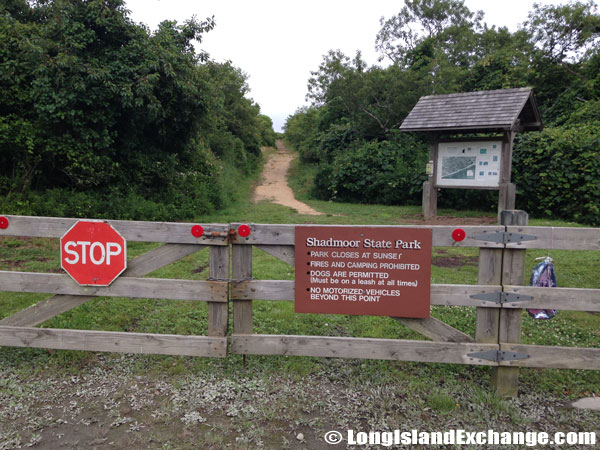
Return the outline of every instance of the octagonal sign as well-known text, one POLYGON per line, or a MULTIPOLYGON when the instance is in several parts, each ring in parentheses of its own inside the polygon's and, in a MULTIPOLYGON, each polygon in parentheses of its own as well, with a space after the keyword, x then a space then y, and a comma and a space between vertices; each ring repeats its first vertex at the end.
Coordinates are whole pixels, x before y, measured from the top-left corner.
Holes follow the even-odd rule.
POLYGON ((61 266, 79 285, 108 286, 126 269, 126 241, 109 223, 101 221, 79 220, 63 235, 60 242, 61 266))

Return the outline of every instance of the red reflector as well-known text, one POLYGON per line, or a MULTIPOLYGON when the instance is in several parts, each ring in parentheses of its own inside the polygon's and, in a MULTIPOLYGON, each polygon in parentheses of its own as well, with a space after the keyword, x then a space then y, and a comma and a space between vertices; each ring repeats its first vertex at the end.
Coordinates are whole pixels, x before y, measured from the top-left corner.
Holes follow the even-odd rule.
POLYGON ((244 224, 239 227, 237 231, 238 231, 238 234, 242 237, 247 237, 250 235, 251 231, 250 227, 249 226, 244 224))
POLYGON ((194 237, 198 238, 202 236, 204 232, 203 227, 199 225, 194 225, 191 230, 191 232, 194 237))
POLYGON ((462 229, 458 228, 460 229, 456 229, 452 232, 452 236, 453 240, 459 242, 464 240, 466 236, 466 232, 462 229))

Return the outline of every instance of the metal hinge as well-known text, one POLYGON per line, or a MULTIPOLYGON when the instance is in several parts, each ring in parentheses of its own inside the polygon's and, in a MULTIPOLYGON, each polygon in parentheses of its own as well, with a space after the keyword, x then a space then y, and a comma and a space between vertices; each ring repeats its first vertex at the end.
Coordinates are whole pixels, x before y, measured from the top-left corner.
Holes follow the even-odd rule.
POLYGON ((537 237, 533 235, 528 235, 519 233, 515 233, 503 231, 496 231, 498 232, 482 234, 472 236, 472 239, 491 242, 499 243, 503 244, 516 243, 533 240, 537 240, 537 237))
POLYGON ((503 351, 489 350, 491 351, 477 352, 467 354, 468 357, 486 360, 500 363, 504 361, 512 361, 516 360, 529 359, 530 355, 522 353, 511 352, 503 351))
POLYGON ((492 302, 499 304, 510 303, 522 301, 526 301, 533 300, 533 296, 508 292, 490 292, 486 293, 474 294, 469 298, 480 300, 492 302))

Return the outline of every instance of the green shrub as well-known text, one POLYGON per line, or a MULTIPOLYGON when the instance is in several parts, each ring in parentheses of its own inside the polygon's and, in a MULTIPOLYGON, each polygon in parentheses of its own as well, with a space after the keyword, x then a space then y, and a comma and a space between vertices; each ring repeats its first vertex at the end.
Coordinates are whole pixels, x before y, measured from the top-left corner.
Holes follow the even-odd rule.
POLYGON ((310 196, 320 200, 331 200, 335 198, 336 191, 335 189, 336 185, 332 182, 334 169, 332 165, 324 163, 319 165, 313 181, 311 190, 310 191, 310 196))
POLYGON ((349 147, 356 139, 356 134, 352 129, 347 121, 343 123, 331 125, 326 131, 321 133, 316 139, 315 145, 317 148, 316 154, 318 160, 330 163, 341 153, 349 147))
POLYGON ((417 204, 420 200, 420 194, 424 177, 424 171, 427 155, 421 142, 408 135, 400 135, 389 141, 356 142, 349 148, 335 157, 331 165, 323 165, 316 177, 313 192, 317 197, 349 202, 389 204, 417 204))
POLYGON ((561 218, 600 226, 600 134, 598 126, 592 123, 584 123, 577 125, 569 125, 561 127, 547 128, 542 133, 531 133, 520 136, 515 146, 513 165, 514 180, 517 185, 517 203, 518 207, 536 215, 561 218))

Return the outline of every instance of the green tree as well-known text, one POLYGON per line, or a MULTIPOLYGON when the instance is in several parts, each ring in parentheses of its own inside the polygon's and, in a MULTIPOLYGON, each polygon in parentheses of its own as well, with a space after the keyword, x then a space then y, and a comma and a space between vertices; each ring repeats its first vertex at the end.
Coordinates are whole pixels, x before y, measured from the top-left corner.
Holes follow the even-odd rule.
MULTIPOLYGON (((245 75, 231 64, 217 64, 210 61, 205 52, 195 52, 194 45, 216 25, 212 17, 202 21, 192 19, 180 24, 165 20, 154 33, 130 20, 123 0, 50 0, 34 2, 11 0, 0 5, 0 112, 0 194, 22 193, 26 202, 37 198, 33 193, 48 189, 69 203, 76 193, 98 200, 87 204, 101 204, 132 195, 156 204, 162 214, 191 215, 219 206, 222 202, 221 163, 215 156, 219 149, 215 142, 231 137, 237 145, 242 165, 254 165, 260 157, 260 145, 269 125, 259 118, 259 107, 249 98, 245 75)), ((73 214, 86 214, 76 209, 73 214)))
POLYGON ((320 125, 323 131, 323 121, 330 125, 348 121, 350 129, 358 139, 385 139, 393 129, 398 127, 418 97, 419 92, 418 84, 412 74, 401 70, 396 65, 385 68, 375 66, 368 68, 358 51, 353 61, 339 51, 330 51, 324 58, 318 70, 314 72, 309 80, 307 98, 312 100, 314 107, 326 106, 326 113, 320 125))
POLYGON ((600 38, 600 16, 593 2, 581 2, 577 1, 566 5, 535 5, 522 29, 528 33, 531 45, 535 48, 530 53, 531 66, 529 82, 535 89, 546 123, 552 123, 576 110, 587 101, 598 98, 598 94, 594 90, 594 80, 598 72, 592 62, 598 53, 598 45, 600 38))
POLYGON ((405 5, 398 14, 388 19, 381 18, 381 28, 376 37, 376 47, 383 58, 387 58, 400 68, 412 71, 420 80, 421 86, 428 86, 429 93, 441 93, 455 92, 469 69, 474 63, 477 57, 474 50, 478 32, 482 30, 482 12, 473 13, 464 4, 464 0, 406 0, 405 5))

